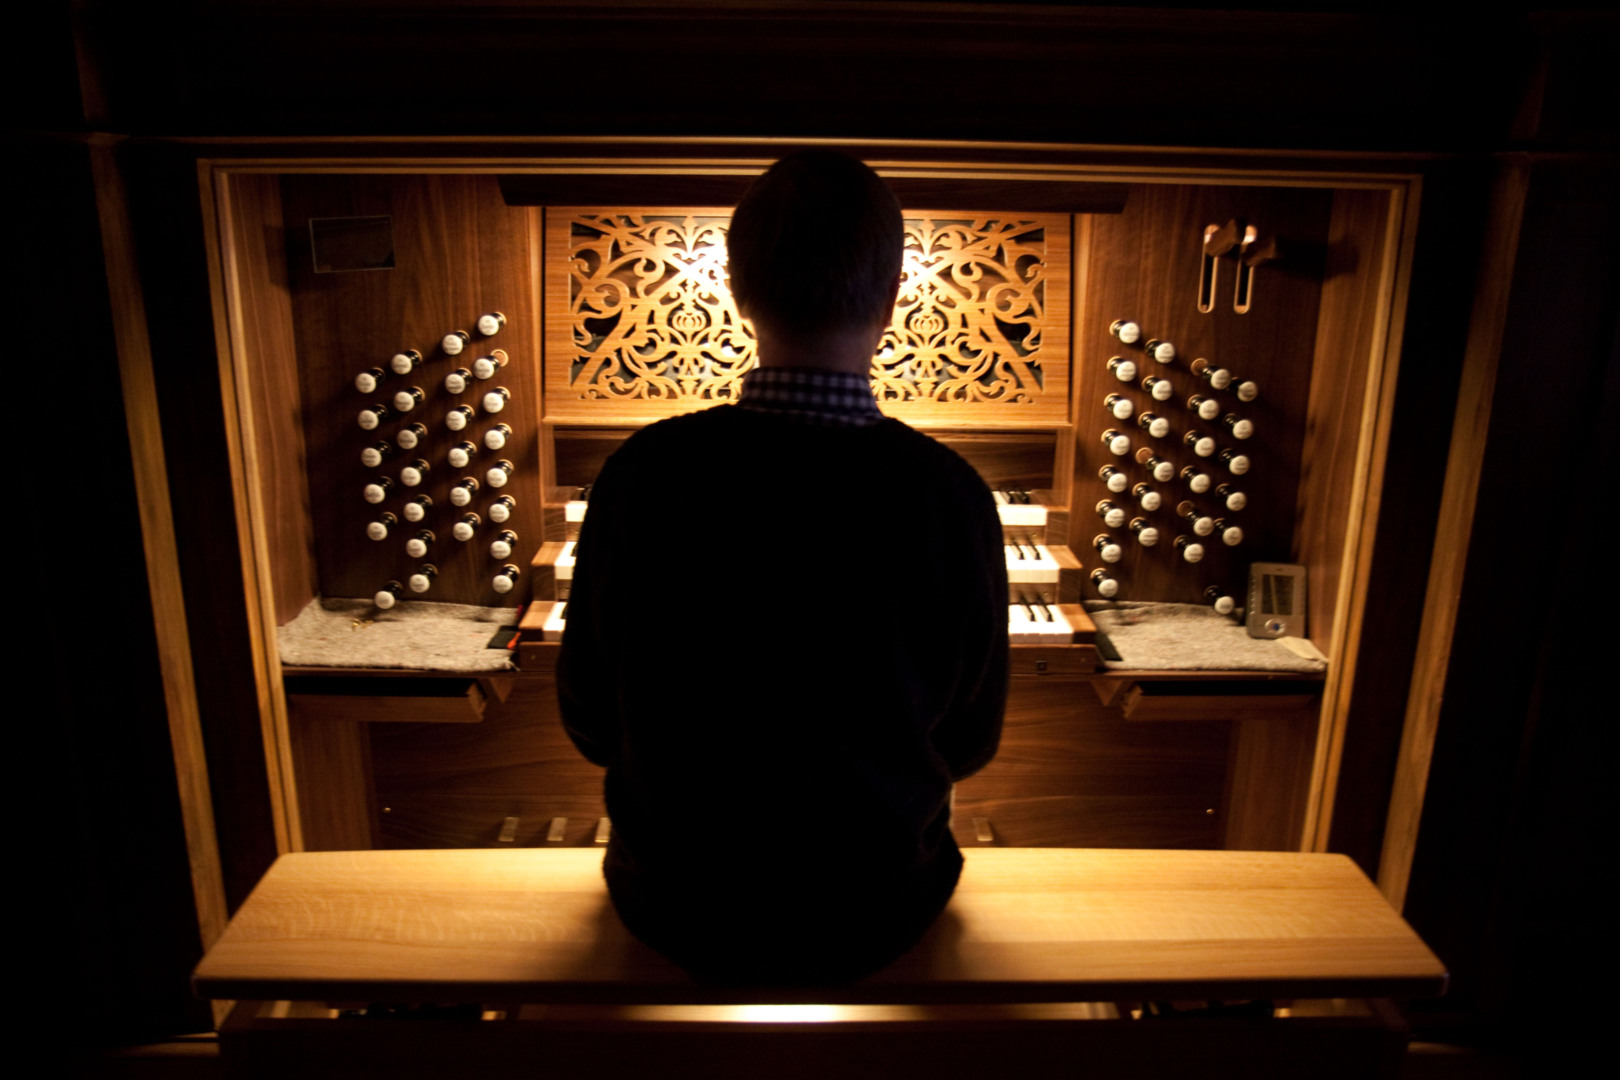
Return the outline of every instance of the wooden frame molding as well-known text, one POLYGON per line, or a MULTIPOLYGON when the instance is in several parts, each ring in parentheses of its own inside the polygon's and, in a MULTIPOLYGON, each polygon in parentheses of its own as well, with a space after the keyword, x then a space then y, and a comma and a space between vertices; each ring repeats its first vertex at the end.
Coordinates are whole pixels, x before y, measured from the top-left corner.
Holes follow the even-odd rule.
POLYGON ((89 148, 106 269, 120 380, 123 394, 159 662, 180 801, 180 807, 201 940, 206 950, 223 934, 228 918, 179 566, 150 340, 130 218, 127 191, 116 158, 117 141, 96 139, 89 148))
POLYGON ((1386 823, 1377 883, 1395 909, 1402 910, 1410 878, 1447 675, 1487 438, 1514 263, 1529 184, 1529 161, 1519 156, 1503 162, 1493 186, 1446 467, 1445 480, 1395 778, 1386 823))

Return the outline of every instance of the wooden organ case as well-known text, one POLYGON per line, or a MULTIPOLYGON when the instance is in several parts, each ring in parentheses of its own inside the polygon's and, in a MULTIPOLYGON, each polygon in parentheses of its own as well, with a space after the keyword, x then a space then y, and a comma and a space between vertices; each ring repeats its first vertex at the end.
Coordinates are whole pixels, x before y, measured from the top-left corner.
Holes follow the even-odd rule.
MULTIPOLYGON (((955 829, 961 844, 1309 849, 1330 808, 1360 622, 1396 357, 1416 184, 1410 177, 1216 167, 1169 172, 1088 164, 1079 152, 1020 163, 1011 151, 866 149, 860 154, 889 178, 907 211, 907 265, 895 321, 873 365, 882 408, 957 449, 1003 497, 1013 595, 1027 599, 1000 755, 957 790, 955 829), (1178 666, 1139 670, 1108 663, 1083 605, 1126 601, 1208 605, 1214 590, 1242 601, 1251 562, 1299 563, 1306 568, 1310 639, 1327 659, 1324 671, 1301 673, 1178 666)), ((723 241, 729 208, 774 150, 704 158, 624 155, 609 166, 540 157, 517 165, 215 162, 211 176, 257 586, 271 683, 265 729, 290 846, 305 849, 591 844, 604 838, 600 771, 577 757, 556 716, 548 619, 566 597, 568 553, 589 484, 611 450, 646 422, 731 400, 752 359, 751 340, 724 291, 723 241), (473 673, 283 663, 275 636, 317 597, 372 598, 392 583, 401 599, 528 609, 510 670, 473 673)), ((693 843, 715 842, 723 823, 694 823, 693 843)))

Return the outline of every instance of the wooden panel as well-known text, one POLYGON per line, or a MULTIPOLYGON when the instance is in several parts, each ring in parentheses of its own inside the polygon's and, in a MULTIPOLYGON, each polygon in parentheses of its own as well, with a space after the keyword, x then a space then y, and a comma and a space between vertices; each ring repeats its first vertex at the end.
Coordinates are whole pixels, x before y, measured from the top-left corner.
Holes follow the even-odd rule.
MULTIPOLYGON (((419 793, 379 795, 380 849, 572 847, 594 846, 599 820, 607 814, 601 797, 537 794, 530 798, 495 794, 480 796, 419 793), (552 841, 548 833, 555 817, 567 819, 562 840, 552 841), (501 840, 508 817, 516 817, 511 840, 501 840)), ((713 844, 715 837, 694 829, 693 845, 713 844)))
POLYGON ((424 599, 493 605, 510 602, 490 587, 499 563, 486 550, 495 530, 486 508, 500 494, 511 494, 518 504, 506 527, 519 535, 520 566, 542 535, 538 441, 538 357, 529 354, 534 331, 526 210, 505 207, 493 178, 470 176, 288 176, 282 181, 319 589, 326 596, 369 596, 387 579, 403 580, 424 560, 441 571, 424 599), (395 269, 315 274, 309 252, 308 219, 391 214, 395 252, 395 269), (426 493, 434 504, 422 526, 401 525, 381 543, 366 539, 365 526, 380 510, 399 513, 409 494, 426 493), (361 430, 355 421, 361 408, 413 385, 422 389, 425 400, 409 413, 392 415, 374 433, 361 430), (443 386, 445 375, 497 347, 507 351, 511 361, 486 383, 472 380, 466 393, 452 396, 443 386), (429 434, 418 449, 397 451, 375 470, 360 463, 361 449, 413 422, 423 423, 429 434), (500 458, 517 465, 512 483, 498 493, 483 481, 486 468, 500 458), (450 486, 466 474, 482 484, 470 506, 458 510, 448 500, 450 486), (464 545, 450 538, 451 525, 471 510, 485 522, 474 540, 464 545), (408 557, 403 542, 423 526, 438 538, 426 560, 408 557), (382 505, 369 507, 360 496, 364 485, 380 473, 395 484, 382 505), (407 489, 399 481, 400 467, 419 457, 432 467, 421 488, 407 489), (408 347, 421 353, 425 361, 408 377, 389 372, 390 357, 408 347), (456 470, 446 460, 448 449, 465 438, 480 446, 471 466, 456 470), (471 405, 477 418, 461 433, 447 431, 443 419, 451 406, 471 405), (476 334, 476 319, 489 310, 505 313, 508 324, 491 340, 476 334), (483 392, 504 385, 513 397, 494 417, 479 407, 483 392), (454 329, 473 335, 464 352, 452 359, 439 349, 440 339, 454 329), (484 449, 481 435, 499 421, 515 432, 499 452, 484 449), (376 394, 362 394, 353 385, 356 374, 374 366, 386 372, 376 394))
POLYGON ((372 792, 370 758, 365 727, 358 723, 305 717, 294 699, 289 702, 289 744, 297 779, 297 798, 303 849, 307 851, 357 850, 375 848, 378 835, 372 792))
POLYGON ((1220 846, 1219 801, 1192 791, 1171 795, 1094 797, 1074 796, 1010 796, 1002 798, 957 798, 951 831, 962 848, 997 847, 1080 847, 1212 849, 1220 846), (986 821, 992 837, 988 842, 978 838, 978 818, 986 821))
POLYGON ((1127 541, 1124 558, 1112 568, 1120 583, 1119 599, 1199 602, 1210 583, 1241 597, 1252 561, 1286 561, 1291 556, 1324 243, 1332 194, 1325 190, 1141 185, 1134 188, 1123 215, 1094 217, 1083 321, 1085 337, 1076 343, 1075 379, 1078 384, 1072 544, 1079 551, 1103 528, 1089 510, 1105 497, 1130 508, 1160 530, 1161 544, 1151 549, 1127 541), (1114 457, 1099 439, 1110 426, 1130 434, 1133 450, 1147 446, 1180 469, 1196 463, 1218 484, 1230 482, 1249 496, 1246 510, 1216 514, 1214 495, 1194 496, 1180 479, 1153 484, 1164 500, 1160 511, 1142 513, 1128 496, 1110 495, 1097 473, 1105 463, 1124 469, 1133 484, 1152 480, 1133 457, 1114 457), (1284 245, 1284 261, 1256 269, 1252 308, 1242 315, 1232 308, 1233 262, 1222 259, 1214 311, 1203 315, 1197 308, 1204 227, 1243 218, 1284 245), (1194 566, 1177 559, 1172 540, 1189 529, 1172 511, 1183 499, 1241 526, 1246 537, 1237 548, 1206 540, 1204 561, 1194 566), (1259 399, 1243 404, 1231 393, 1213 390, 1190 374, 1190 363, 1200 357, 1259 383, 1259 399), (1200 391, 1255 424, 1255 436, 1240 442, 1215 423, 1199 420, 1185 403, 1200 391), (1252 470, 1233 478, 1215 457, 1199 459, 1180 439, 1190 429, 1213 434, 1219 447, 1240 449, 1254 460, 1252 470), (1109 325, 1120 318, 1140 323, 1144 340, 1128 347, 1110 335, 1109 325), (1149 338, 1173 342, 1178 357, 1166 366, 1147 359, 1142 347, 1149 338), (1171 420, 1170 436, 1158 440, 1134 425, 1145 410, 1171 420), (1133 401, 1132 420, 1119 422, 1104 411, 1104 398, 1115 391, 1133 401), (1120 383, 1105 366, 1115 354, 1134 361, 1140 370, 1131 385, 1120 383), (1148 376, 1167 378, 1175 390, 1169 401, 1155 402, 1140 384, 1148 376))
POLYGON ((850 986, 734 988, 700 985, 631 937, 610 909, 597 850, 302 853, 280 859, 197 970, 194 984, 203 996, 298 1000, 691 1003, 722 1001, 894 1003, 1383 996, 1439 993, 1445 969, 1345 856, 1294 853, 972 850, 949 909, 916 948, 884 971, 850 986))
POLYGON ((1232 755, 1228 779, 1222 847, 1243 850, 1297 851, 1302 845, 1311 793, 1312 763, 1318 728, 1317 708, 1307 706, 1288 713, 1242 717, 1233 722, 1232 755))
POLYGON ((1359 189, 1334 192, 1303 446, 1298 511, 1292 560, 1307 566, 1308 637, 1327 655, 1334 655, 1334 620, 1344 568, 1344 555, 1362 506, 1362 494, 1356 485, 1365 469, 1376 400, 1367 400, 1368 380, 1375 359, 1382 361, 1390 283, 1384 270, 1389 238, 1390 192, 1359 189))
POLYGON ((328 693, 288 693, 288 703, 308 722, 368 722, 385 720, 406 723, 478 723, 484 716, 484 693, 473 680, 417 680, 408 693, 396 692, 402 688, 395 684, 386 690, 375 680, 352 680, 355 691, 364 686, 366 692, 353 692, 336 695, 328 693))
POLYGON ((1082 681, 1056 678, 1016 678, 1012 682, 1001 744, 996 757, 981 772, 957 784, 955 831, 965 844, 972 838, 972 816, 989 816, 999 843, 1066 846, 1216 847, 1227 758, 1228 725, 1219 723, 1158 728, 1126 723, 1117 709, 1104 708, 1082 681))
POLYGON ((258 467, 255 478, 267 558, 273 569, 271 582, 276 625, 284 625, 300 612, 317 591, 304 437, 300 421, 303 415, 286 253, 287 232, 282 219, 279 178, 264 174, 237 174, 227 178, 231 210, 230 259, 242 340, 232 343, 239 351, 254 407, 251 418, 252 456, 258 467))

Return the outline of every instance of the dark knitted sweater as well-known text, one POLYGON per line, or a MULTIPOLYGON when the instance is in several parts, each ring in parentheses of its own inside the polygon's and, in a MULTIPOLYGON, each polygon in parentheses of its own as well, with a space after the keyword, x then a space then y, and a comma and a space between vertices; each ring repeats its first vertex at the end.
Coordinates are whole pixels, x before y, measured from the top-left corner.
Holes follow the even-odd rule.
POLYGON ((910 946, 947 900, 962 864, 948 827, 951 784, 988 763, 997 747, 1007 682, 1007 587, 1000 526, 986 485, 957 454, 895 420, 864 427, 820 427, 724 405, 654 424, 629 439, 601 470, 581 532, 558 670, 560 705, 569 734, 587 759, 607 767, 606 801, 614 827, 604 870, 616 905, 631 930, 704 978, 762 980, 843 979, 865 974, 910 946))

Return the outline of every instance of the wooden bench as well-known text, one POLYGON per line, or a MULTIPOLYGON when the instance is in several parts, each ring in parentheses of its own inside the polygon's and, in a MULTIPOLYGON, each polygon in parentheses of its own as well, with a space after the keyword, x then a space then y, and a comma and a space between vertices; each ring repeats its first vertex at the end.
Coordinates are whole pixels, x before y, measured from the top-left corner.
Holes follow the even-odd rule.
POLYGON ((287 855, 278 860, 195 971, 194 986, 203 997, 238 1000, 221 1033, 225 1056, 257 1075, 646 1076, 1074 1076, 1082 1063, 1116 1076, 1222 1076, 1392 1076, 1404 1041, 1398 1015, 1379 999, 1439 995, 1446 983, 1445 969, 1353 864, 1342 856, 1268 852, 971 849, 961 883, 947 911, 913 951, 867 981, 839 988, 722 988, 700 985, 628 935, 611 909, 600 874, 600 849, 324 852, 287 855), (1132 1003, 1258 1001, 1280 1005, 1136 1019, 1132 1003), (379 1002, 412 1006, 399 1016, 357 1015, 358 1007, 379 1002), (469 1005, 458 1013, 419 1006, 469 1005))

